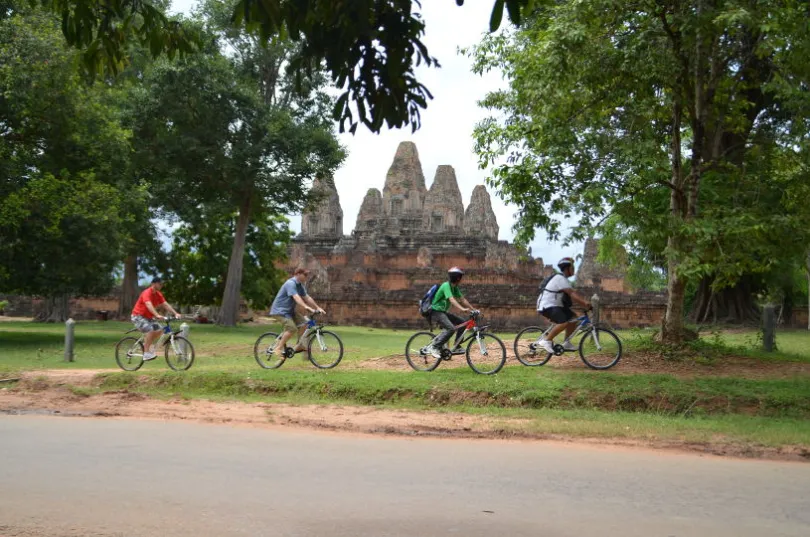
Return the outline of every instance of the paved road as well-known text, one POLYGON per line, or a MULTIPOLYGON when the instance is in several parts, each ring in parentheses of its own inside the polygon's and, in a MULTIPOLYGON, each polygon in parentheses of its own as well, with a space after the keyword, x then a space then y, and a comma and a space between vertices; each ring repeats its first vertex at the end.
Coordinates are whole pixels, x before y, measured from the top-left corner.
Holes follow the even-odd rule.
POLYGON ((698 456, 541 443, 356 437, 291 430, 272 430, 167 422, 0 416, 0 536, 333 536, 495 536, 713 536, 810 536, 810 464, 728 460, 698 456))

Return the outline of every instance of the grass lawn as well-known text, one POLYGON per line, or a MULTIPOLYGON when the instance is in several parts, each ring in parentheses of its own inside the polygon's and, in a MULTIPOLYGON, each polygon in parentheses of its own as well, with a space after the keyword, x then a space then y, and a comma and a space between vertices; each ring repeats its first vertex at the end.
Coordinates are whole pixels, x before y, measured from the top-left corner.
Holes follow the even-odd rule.
MULTIPOLYGON (((0 367, 32 369, 71 368, 118 369, 114 356, 114 345, 132 325, 127 322, 113 322, 82 321, 75 325, 75 354, 73 363, 64 363, 64 325, 23 322, 0 322, 0 367)), ((190 339, 194 346, 196 355, 194 370, 226 370, 230 371, 253 370, 259 368, 253 357, 253 343, 263 332, 278 331, 279 325, 243 325, 233 328, 226 328, 213 325, 190 324, 190 339)), ((413 331, 400 331, 338 326, 332 328, 343 339, 345 350, 343 362, 360 361, 368 358, 403 353, 406 341, 413 331)), ((310 363, 297 357, 286 362, 283 369, 312 367, 310 363)), ((143 366, 142 371, 167 369, 166 363, 160 358, 143 366)))
MULTIPOLYGON (((64 325, 4 321, 0 325, 0 371, 66 368, 85 369, 109 369, 90 391, 126 389, 162 397, 176 396, 219 400, 280 401, 297 404, 333 403, 483 414, 505 420, 504 431, 514 426, 515 419, 522 420, 523 431, 577 436, 676 439, 689 442, 706 442, 719 438, 770 446, 791 445, 810 446, 810 376, 801 362, 810 362, 810 332, 788 331, 777 334, 779 352, 768 354, 758 351, 755 332, 709 334, 693 350, 710 365, 730 353, 745 361, 790 367, 800 366, 799 373, 781 376, 724 374, 680 375, 621 371, 595 372, 585 368, 523 367, 512 359, 500 374, 490 377, 473 374, 461 357, 431 373, 417 373, 404 366, 397 370, 380 370, 368 365, 373 358, 388 357, 389 363, 404 364, 403 348, 413 330, 392 330, 337 326, 333 330, 342 337, 346 351, 342 364, 332 371, 317 370, 302 357, 292 358, 278 370, 259 369, 252 356, 252 344, 261 333, 278 328, 271 325, 246 325, 233 328, 191 324, 190 338, 195 346, 197 359, 192 369, 183 373, 171 372, 161 358, 145 365, 136 375, 119 371, 113 356, 114 345, 129 327, 129 323, 88 321, 76 324, 76 362, 63 362, 64 325)), ((649 331, 620 331, 629 358, 650 349, 649 331)), ((512 334, 500 334, 511 354, 512 334)))
MULTIPOLYGON (((59 324, 6 321, 0 323, 0 368, 30 369, 71 368, 118 369, 114 357, 114 345, 131 327, 131 323, 110 321, 106 322, 89 321, 77 322, 75 329, 75 362, 64 363, 64 326, 59 324)), ((205 325, 191 324, 190 338, 197 352, 193 370, 253 370, 259 368, 253 358, 253 345, 258 336, 267 331, 278 331, 278 325, 243 325, 233 328, 205 325)), ((760 350, 755 331, 705 334, 702 340, 707 344, 702 347, 708 357, 731 350, 736 354, 762 360, 810 362, 810 332, 799 330, 777 332, 778 352, 766 353, 760 350)), ((416 330, 394 330, 356 327, 336 326, 331 328, 342 338, 345 348, 343 364, 384 356, 402 355, 408 338, 416 330)), ((628 352, 647 348, 651 332, 643 330, 624 330, 619 333, 628 352)), ((297 357, 284 364, 283 369, 312 368, 304 359, 297 357)), ((165 369, 166 363, 160 359, 144 366, 143 371, 165 369)), ((515 333, 499 333, 510 353, 515 333)))

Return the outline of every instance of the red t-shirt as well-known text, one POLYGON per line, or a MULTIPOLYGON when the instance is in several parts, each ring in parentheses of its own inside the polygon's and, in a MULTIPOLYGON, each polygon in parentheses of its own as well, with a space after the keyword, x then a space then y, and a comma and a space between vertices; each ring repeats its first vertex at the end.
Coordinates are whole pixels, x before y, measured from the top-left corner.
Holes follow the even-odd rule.
POLYGON ((132 316, 138 315, 151 320, 154 316, 148 309, 145 303, 149 300, 156 309, 160 305, 167 302, 161 292, 156 289, 150 287, 142 292, 132 311, 132 316))

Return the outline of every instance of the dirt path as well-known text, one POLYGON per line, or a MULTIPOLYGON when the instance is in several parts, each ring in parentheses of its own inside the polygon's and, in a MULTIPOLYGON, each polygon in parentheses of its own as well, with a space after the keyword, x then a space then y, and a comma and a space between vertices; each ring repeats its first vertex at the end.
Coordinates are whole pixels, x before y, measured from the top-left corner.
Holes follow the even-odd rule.
POLYGON ((27 414, 56 415, 69 417, 171 420, 256 427, 298 427, 354 433, 455 438, 517 438, 692 451, 718 455, 804 461, 808 461, 808 451, 800 447, 768 448, 721 442, 701 443, 678 441, 590 438, 573 438, 560 435, 537 433, 530 429, 531 419, 505 418, 449 412, 415 411, 344 405, 295 405, 280 403, 219 402, 178 398, 158 399, 124 390, 90 394, 86 388, 94 386, 94 376, 106 370, 45 370, 22 374, 21 380, 8 386, 0 384, 0 414, 27 414))

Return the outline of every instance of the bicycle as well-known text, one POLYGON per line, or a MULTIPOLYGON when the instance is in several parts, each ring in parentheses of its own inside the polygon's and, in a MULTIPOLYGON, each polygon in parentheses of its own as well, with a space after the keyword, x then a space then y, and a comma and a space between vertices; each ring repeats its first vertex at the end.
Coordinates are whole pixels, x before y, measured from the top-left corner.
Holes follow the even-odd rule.
MULTIPOLYGON (((582 335, 577 348, 581 359, 585 365, 592 369, 599 370, 606 370, 616 365, 622 357, 622 344, 618 336, 611 330, 601 325, 592 323, 586 310, 581 317, 576 319, 580 323, 571 335, 563 343, 570 342, 576 337, 582 335)), ((556 324, 552 323, 549 327, 544 330, 538 326, 527 327, 518 333, 514 341, 514 351, 517 358, 522 364, 530 367, 541 366, 547 363, 552 355, 561 356, 565 351, 563 344, 553 344, 554 352, 549 353, 540 347, 539 341, 547 335, 556 324)))
MULTIPOLYGON (((318 324, 315 320, 317 313, 313 313, 305 322, 297 327, 306 326, 306 330, 298 340, 307 342, 306 350, 309 361, 319 369, 331 369, 338 365, 343 356, 344 350, 343 343, 337 334, 323 329, 327 323, 318 324)), ((296 354, 294 348, 286 347, 282 353, 276 352, 277 347, 282 335, 274 332, 267 332, 258 337, 254 345, 254 356, 258 364, 264 369, 277 369, 288 359, 296 354)))
MULTIPOLYGON (((166 317, 163 333, 154 344, 154 348, 164 347, 164 355, 168 366, 175 371, 184 371, 191 367, 195 358, 194 348, 190 341, 182 335, 182 330, 173 330, 170 324, 172 319, 166 317)), ((143 365, 144 343, 144 334, 137 338, 130 336, 122 338, 116 345, 115 350, 116 361, 121 369, 128 371, 136 371, 143 365)), ((137 331, 137 328, 133 328, 124 333, 128 334, 137 331)), ((179 316, 173 320, 179 320, 179 316)))
MULTIPOLYGON (((468 320, 454 327, 455 331, 464 326, 465 330, 458 344, 460 346, 467 342, 465 354, 467 363, 473 371, 480 374, 489 375, 499 373, 506 361, 506 350, 503 341, 493 334, 485 331, 489 326, 477 326, 482 316, 479 311, 473 311, 468 320)), ((451 359, 452 353, 450 349, 443 347, 438 358, 427 352, 426 349, 437 336, 431 332, 424 331, 415 333, 406 344, 406 358, 409 364, 414 370, 428 372, 435 370, 442 361, 451 359)))

